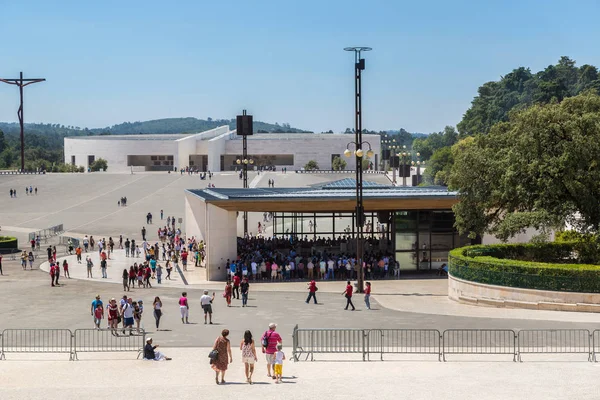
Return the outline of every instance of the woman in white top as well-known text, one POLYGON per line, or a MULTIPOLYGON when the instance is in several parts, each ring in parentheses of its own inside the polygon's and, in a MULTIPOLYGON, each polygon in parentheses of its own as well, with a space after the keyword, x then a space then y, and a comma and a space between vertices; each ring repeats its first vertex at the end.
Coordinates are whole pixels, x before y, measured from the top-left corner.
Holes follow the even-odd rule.
POLYGON ((153 303, 155 322, 156 320, 156 326, 157 332, 159 329, 159 325, 162 314, 162 303, 159 297, 157 296, 156 296, 153 303))
POLYGON ((248 384, 252 384, 252 375, 254 371, 254 365, 257 360, 255 345, 250 331, 246 330, 244 334, 244 338, 240 344, 240 349, 242 352, 242 360, 245 366, 245 372, 248 384))

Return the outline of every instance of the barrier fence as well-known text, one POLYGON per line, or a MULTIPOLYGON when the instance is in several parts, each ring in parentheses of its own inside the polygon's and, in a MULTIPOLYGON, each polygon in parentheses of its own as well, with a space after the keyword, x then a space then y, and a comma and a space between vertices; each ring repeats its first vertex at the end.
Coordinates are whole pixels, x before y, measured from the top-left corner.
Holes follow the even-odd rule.
POLYGON ((38 231, 30 232, 28 241, 35 240, 38 236, 45 244, 49 238, 56 236, 63 232, 64 232, 63 223, 58 225, 54 226, 44 229, 38 231))
POLYGON ((73 359, 72 338, 72 334, 70 330, 66 329, 7 329, 2 332, 2 343, 0 355, 0 360, 5 359, 5 353, 68 353, 71 361, 73 359))
POLYGON ((513 356, 513 361, 516 361, 517 355, 516 333, 512 330, 452 330, 444 330, 442 339, 443 343, 443 360, 446 361, 446 354, 505 354, 513 356))
POLYGON ((73 334, 73 357, 77 361, 77 353, 88 352, 138 352, 137 359, 142 354, 145 343, 146 337, 145 331, 141 331, 138 335, 137 333, 131 335, 129 330, 117 330, 116 332, 110 329, 76 329, 73 334))
POLYGON ((591 361, 594 357, 592 353, 592 344, 593 338, 588 330, 523 330, 518 332, 519 350, 519 361, 522 361, 521 354, 533 353, 538 354, 544 353, 551 354, 588 354, 588 361, 591 361))
POLYGON ((600 330, 589 331, 584 329, 562 330, 523 330, 519 331, 500 329, 481 330, 473 329, 451 329, 442 331, 427 329, 300 329, 296 325, 293 331, 293 359, 300 362, 301 358, 313 361, 315 354, 361 354, 363 361, 370 360, 371 354, 379 355, 382 361, 385 354, 426 354, 437 355, 439 361, 446 361, 446 356, 451 354, 492 355, 511 355, 514 361, 522 361, 521 354, 587 354, 589 361, 597 362, 596 354, 600 354, 600 330))
POLYGON ((74 331, 67 329, 5 329, 0 334, 0 360, 6 359, 5 353, 62 353, 69 354, 69 360, 78 360, 77 353, 88 352, 137 352, 137 359, 142 354, 146 338, 146 333, 143 329, 138 333, 126 329, 124 334, 122 330, 115 331, 108 329, 78 329, 74 331))

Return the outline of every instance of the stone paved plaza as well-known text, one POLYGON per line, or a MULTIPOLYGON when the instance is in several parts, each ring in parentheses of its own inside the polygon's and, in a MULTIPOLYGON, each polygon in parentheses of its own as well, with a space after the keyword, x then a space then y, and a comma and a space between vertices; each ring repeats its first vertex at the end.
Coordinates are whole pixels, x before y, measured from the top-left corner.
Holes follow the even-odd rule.
MULTIPOLYGON (((482 356, 439 363, 426 356, 411 360, 362 363, 355 357, 347 360, 287 363, 284 369, 288 383, 276 386, 265 379, 263 358, 257 366, 257 384, 249 388, 238 383, 244 382, 238 350, 234 350, 234 362, 227 376, 232 385, 216 386, 207 361, 208 348, 223 328, 230 329, 233 347, 238 345, 246 328, 259 337, 270 322, 277 322, 287 354, 291 357, 291 333, 295 325, 305 328, 505 329, 597 329, 599 317, 595 314, 485 308, 455 303, 447 299, 446 280, 442 278, 406 276, 399 280, 373 282, 373 311, 366 310, 360 296, 355 296, 356 312, 344 311, 343 282, 319 282, 318 305, 305 304, 306 282, 251 283, 249 308, 242 308, 238 299, 228 309, 222 296, 223 283, 197 281, 191 268, 185 275, 189 284, 185 285, 180 274, 173 271, 173 281, 147 289, 134 289, 126 294, 146 304, 142 325, 175 361, 168 363, 149 363, 135 360, 135 354, 110 354, 86 356, 77 362, 67 362, 65 355, 36 356, 9 355, 7 361, 0 361, 0 399, 67 399, 85 397, 92 399, 118 396, 129 390, 128 399, 196 398, 204 393, 215 399, 241 395, 251 398, 277 398, 290 397, 301 399, 356 397, 368 398, 463 399, 496 399, 517 398, 546 399, 563 398, 598 399, 594 378, 598 374, 597 364, 585 362, 585 356, 569 362, 539 357, 518 365, 505 357, 482 356), (215 290, 214 325, 203 325, 199 301, 203 289, 215 290), (181 324, 177 300, 183 290, 189 292, 191 325, 181 324), (161 331, 156 331, 150 307, 154 296, 160 296, 164 304, 161 331), (126 369, 137 379, 120 379, 126 369)), ((183 189, 205 187, 207 183, 194 176, 160 173, 78 175, 0 176, 0 217, 1 235, 16 235, 23 245, 29 231, 63 223, 67 232, 77 237, 87 234, 116 238, 120 234, 139 240, 146 213, 152 212, 157 227, 161 207, 167 215, 183 216, 183 189), (38 187, 38 196, 24 196, 25 184, 38 187), (128 207, 116 207, 120 196, 128 196, 128 207), (18 189, 18 199, 11 199, 7 193, 10 188, 18 189)), ((119 271, 129 262, 120 251, 115 253, 109 267, 109 279, 101 280, 97 261, 93 279, 84 279, 85 268, 69 257, 73 279, 61 278, 61 287, 51 287, 48 274, 37 261, 33 271, 23 271, 16 261, 4 260, 4 276, 0 276, 0 328, 93 328, 89 305, 97 293, 105 301, 123 296, 119 271)), ((254 185, 265 186, 268 179, 273 178, 279 186, 302 186, 345 177, 275 173, 249 176, 254 185)), ((235 173, 216 174, 211 183, 221 187, 236 187, 241 184, 235 173)), ((148 227, 149 238, 156 240, 155 229, 148 227)), ((373 177, 384 184, 385 176, 373 177)))

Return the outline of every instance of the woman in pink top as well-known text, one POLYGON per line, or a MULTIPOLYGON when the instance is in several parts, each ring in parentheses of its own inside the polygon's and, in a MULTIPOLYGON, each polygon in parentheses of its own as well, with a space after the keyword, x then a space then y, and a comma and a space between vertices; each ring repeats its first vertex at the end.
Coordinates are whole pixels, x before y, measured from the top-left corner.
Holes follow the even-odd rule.
POLYGON ((189 306, 187 298, 187 293, 183 291, 182 296, 179 300, 179 304, 180 308, 181 316, 182 323, 189 324, 188 318, 189 314, 189 306))

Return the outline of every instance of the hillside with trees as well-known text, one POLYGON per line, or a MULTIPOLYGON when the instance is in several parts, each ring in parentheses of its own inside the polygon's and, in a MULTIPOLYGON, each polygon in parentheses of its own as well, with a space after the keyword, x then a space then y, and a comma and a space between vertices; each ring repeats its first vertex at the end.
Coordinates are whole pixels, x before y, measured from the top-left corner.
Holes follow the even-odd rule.
POLYGON ((429 161, 424 176, 427 183, 447 185, 454 158, 450 148, 458 139, 480 135, 487 135, 496 124, 509 121, 511 114, 524 110, 534 105, 557 104, 568 98, 587 92, 595 94, 600 93, 600 76, 596 67, 587 64, 577 67, 575 61, 563 56, 556 65, 551 65, 535 74, 528 68, 520 67, 501 77, 499 81, 488 82, 479 87, 477 96, 473 100, 470 107, 465 113, 461 122, 457 125, 458 135, 446 128, 440 135, 430 134, 426 139, 416 139, 413 143, 414 149, 421 152, 422 158, 429 161))
MULTIPOLYGON (((231 129, 235 129, 236 120, 214 120, 210 118, 204 120, 193 118, 169 118, 149 121, 135 122, 127 122, 109 127, 92 129, 58 124, 25 124, 25 149, 26 169, 31 170, 39 168, 50 170, 53 164, 58 166, 64 162, 64 137, 73 136, 105 135, 114 134, 173 134, 201 132, 228 124, 231 129)), ((8 123, 0 122, 0 169, 20 168, 20 128, 18 123, 8 123)), ((277 124, 272 124, 254 120, 254 129, 256 133, 280 132, 287 133, 308 132, 300 129, 291 127, 289 123, 277 124)))

